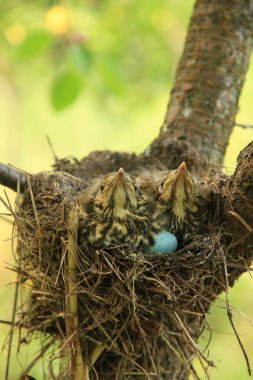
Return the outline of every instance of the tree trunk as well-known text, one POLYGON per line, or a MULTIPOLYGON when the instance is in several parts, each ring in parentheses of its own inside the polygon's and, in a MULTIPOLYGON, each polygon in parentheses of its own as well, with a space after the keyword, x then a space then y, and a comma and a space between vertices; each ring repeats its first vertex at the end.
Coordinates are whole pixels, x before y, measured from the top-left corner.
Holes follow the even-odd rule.
POLYGON ((249 1, 223 0, 197 0, 191 20, 184 50, 178 66, 176 77, 163 126, 161 130, 160 139, 168 138, 186 141, 195 147, 202 160, 208 163, 221 164, 223 159, 228 140, 234 124, 238 105, 238 101, 242 88, 249 63, 252 47, 252 17, 249 12, 249 1))

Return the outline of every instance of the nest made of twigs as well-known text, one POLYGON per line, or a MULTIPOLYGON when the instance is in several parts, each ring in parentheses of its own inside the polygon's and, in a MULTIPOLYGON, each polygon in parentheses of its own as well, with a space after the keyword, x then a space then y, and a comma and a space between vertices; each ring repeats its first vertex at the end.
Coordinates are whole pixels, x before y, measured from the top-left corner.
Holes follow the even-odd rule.
POLYGON ((81 351, 90 379, 130 379, 134 378, 155 379, 169 379, 175 359, 180 359, 182 366, 178 370, 178 378, 174 367, 173 379, 186 378, 188 371, 192 370, 191 360, 194 355, 198 355, 203 367, 213 364, 206 359, 197 347, 196 342, 204 326, 205 314, 216 294, 227 288, 224 267, 224 239, 230 238, 218 232, 202 236, 196 236, 192 242, 174 254, 143 254, 123 245, 97 250, 87 246, 86 242, 82 239, 82 230, 77 226, 78 235, 76 239, 70 233, 74 222, 69 216, 75 208, 75 197, 87 184, 81 180, 68 174, 60 173, 45 173, 33 176, 25 193, 19 201, 15 215, 16 232, 18 237, 17 258, 17 270, 21 283, 30 283, 31 289, 30 296, 25 309, 20 310, 19 325, 27 328, 29 333, 38 332, 48 333, 59 340, 63 346, 73 338, 68 330, 69 306, 69 299, 74 296, 77 301, 77 313, 78 327, 75 332, 78 336, 81 351), (67 258, 71 239, 74 244, 76 269, 71 268, 67 258), (74 286, 69 288, 70 281, 74 286))

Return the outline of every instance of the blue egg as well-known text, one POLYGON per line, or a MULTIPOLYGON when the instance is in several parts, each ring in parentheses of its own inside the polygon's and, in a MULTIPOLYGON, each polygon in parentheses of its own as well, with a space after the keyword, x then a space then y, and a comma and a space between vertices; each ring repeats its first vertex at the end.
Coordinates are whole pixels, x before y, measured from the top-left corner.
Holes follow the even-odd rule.
POLYGON ((171 233, 167 231, 162 231, 155 235, 154 241, 155 239, 155 241, 153 246, 149 248, 148 252, 151 253, 162 253, 162 254, 175 252, 177 248, 178 244, 176 236, 171 233))

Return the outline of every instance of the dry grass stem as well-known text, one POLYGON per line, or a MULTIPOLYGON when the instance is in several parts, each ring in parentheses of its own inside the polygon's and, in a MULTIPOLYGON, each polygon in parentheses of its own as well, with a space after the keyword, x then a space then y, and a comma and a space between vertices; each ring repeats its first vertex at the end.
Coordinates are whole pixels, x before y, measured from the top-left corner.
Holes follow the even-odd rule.
POLYGON ((66 338, 69 340, 68 345, 70 354, 69 356, 70 364, 71 380, 83 380, 87 371, 87 367, 83 361, 81 348, 80 344, 79 333, 78 310, 78 296, 76 292, 77 280, 77 254, 78 250, 77 246, 78 226, 78 215, 77 206, 73 204, 70 209, 66 208, 67 218, 67 235, 68 239, 67 246, 67 256, 66 256, 64 272, 66 273, 65 280, 66 313, 67 311, 66 320, 66 338))

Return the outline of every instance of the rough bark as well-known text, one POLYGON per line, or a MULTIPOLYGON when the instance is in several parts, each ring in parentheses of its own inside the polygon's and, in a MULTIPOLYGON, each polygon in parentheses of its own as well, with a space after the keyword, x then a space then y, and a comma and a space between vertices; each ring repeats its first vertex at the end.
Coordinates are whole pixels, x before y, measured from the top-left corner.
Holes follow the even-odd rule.
POLYGON ((191 21, 183 54, 180 60, 165 119, 159 138, 155 145, 159 145, 161 140, 168 138, 185 141, 195 147, 202 161, 212 162, 216 164, 222 163, 229 136, 233 127, 237 110, 239 98, 247 70, 252 49, 252 16, 249 11, 249 0, 240 1, 197 0, 191 21))
POLYGON ((253 175, 253 141, 239 154, 237 167, 235 173, 231 176, 223 190, 224 208, 226 211, 227 220, 224 227, 230 232, 233 237, 233 241, 229 251, 228 264, 231 257, 238 257, 238 261, 241 264, 231 269, 229 278, 231 283, 244 271, 247 270, 247 265, 249 265, 253 258, 253 175))

